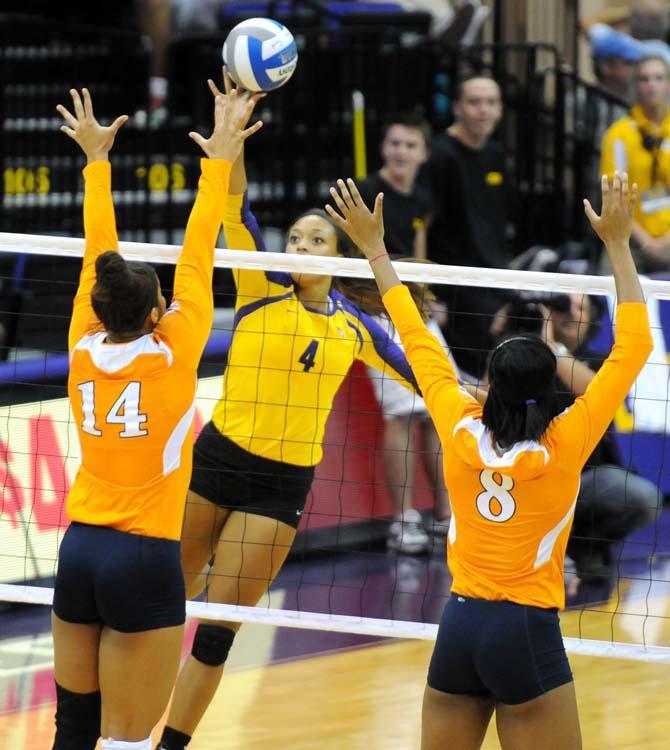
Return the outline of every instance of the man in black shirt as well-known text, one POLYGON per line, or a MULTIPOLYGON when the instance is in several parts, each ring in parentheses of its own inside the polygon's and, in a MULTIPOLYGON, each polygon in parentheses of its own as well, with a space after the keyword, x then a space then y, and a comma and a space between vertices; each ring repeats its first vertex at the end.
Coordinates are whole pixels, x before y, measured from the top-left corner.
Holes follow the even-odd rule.
MULTIPOLYGON (((431 155, 420 181, 427 181, 431 189, 434 213, 428 234, 428 258, 436 263, 493 268, 505 268, 513 256, 506 244, 509 196, 503 149, 490 138, 502 115, 502 104, 500 90, 496 82, 487 77, 477 76, 464 79, 458 87, 453 106, 455 121, 444 134, 435 138, 431 146, 431 155)), ((495 314, 509 301, 509 295, 495 290, 461 287, 435 288, 436 293, 443 291, 450 313, 446 335, 459 366, 476 376, 481 376, 485 369, 487 354, 495 337, 495 314)))
POLYGON ((385 240, 389 253, 426 259, 426 228, 431 210, 429 193, 425 188, 416 184, 416 179, 419 168, 427 156, 430 129, 428 125, 416 115, 397 115, 389 120, 384 130, 381 146, 383 165, 380 170, 358 184, 359 190, 367 206, 372 210, 378 193, 384 192, 384 214, 385 240))

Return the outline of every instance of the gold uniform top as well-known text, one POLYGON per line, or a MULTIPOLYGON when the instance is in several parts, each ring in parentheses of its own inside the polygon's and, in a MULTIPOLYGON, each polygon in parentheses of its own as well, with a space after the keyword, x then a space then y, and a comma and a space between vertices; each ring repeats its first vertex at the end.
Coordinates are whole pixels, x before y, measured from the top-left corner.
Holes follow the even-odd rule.
POLYGON ((494 447, 491 433, 482 424, 482 406, 458 385, 451 360, 420 318, 405 286, 392 287, 384 296, 384 302, 398 331, 444 449, 444 474, 453 514, 448 535, 448 564, 453 577, 452 591, 462 595, 487 600, 503 600, 545 608, 564 607, 564 557, 584 464, 609 425, 619 404, 623 401, 653 348, 646 305, 633 303, 620 304, 617 310, 615 340, 611 353, 585 392, 570 408, 554 418, 540 440, 516 443, 501 454, 494 447))
POLYGON ((106 343, 106 333, 92 310, 91 291, 95 283, 95 260, 102 252, 118 249, 111 185, 111 169, 109 161, 95 161, 85 168, 84 214, 86 249, 69 332, 70 367, 68 392, 80 442, 81 465, 67 500, 67 515, 73 521, 105 526, 132 533, 178 541, 192 465, 193 422, 198 364, 211 328, 213 313, 212 277, 214 249, 227 192, 231 166, 228 161, 202 159, 198 194, 187 227, 183 248, 175 270, 173 302, 152 332, 125 344, 106 343))
POLYGON ((634 219, 653 237, 660 237, 670 233, 670 111, 658 127, 646 119, 640 107, 636 104, 629 115, 614 122, 605 133, 602 145, 600 173, 612 178, 615 171, 624 171, 628 173, 630 183, 637 183, 639 190, 639 199, 634 208, 634 219))
MULTIPOLYGON (((371 316, 364 313, 337 291, 330 291, 328 314, 313 310, 299 301, 290 274, 246 269, 233 269, 237 293, 232 339, 223 380, 223 393, 213 412, 212 422, 224 436, 254 455, 299 466, 314 466, 321 461, 324 430, 337 391, 355 360, 359 359, 412 388, 415 380, 403 352, 371 316)), ((249 251, 264 250, 263 240, 245 195, 228 195, 223 222, 227 247, 249 251)))

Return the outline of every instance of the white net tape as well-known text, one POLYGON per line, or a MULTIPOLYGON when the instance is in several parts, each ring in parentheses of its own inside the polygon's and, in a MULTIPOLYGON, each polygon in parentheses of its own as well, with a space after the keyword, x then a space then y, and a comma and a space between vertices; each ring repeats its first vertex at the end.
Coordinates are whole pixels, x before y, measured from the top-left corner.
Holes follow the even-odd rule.
MULTIPOLYGON (((395 266, 402 280, 438 284, 566 293, 578 291, 595 295, 614 295, 614 282, 612 277, 579 275, 511 270, 396 262, 395 266)), ((371 278, 373 274, 367 261, 362 259, 336 258, 278 253, 248 253, 235 250, 216 249, 215 266, 221 268, 243 267, 260 270, 312 273, 316 274, 371 278)), ((84 252, 84 240, 74 238, 8 233, 0 233, 0 251, 5 252, 72 257, 82 257, 84 252)), ((174 264, 181 250, 180 246, 130 242, 119 242, 119 249, 126 259, 154 263, 174 264)), ((647 295, 661 299, 670 299, 670 282, 642 278, 643 289, 647 295)))

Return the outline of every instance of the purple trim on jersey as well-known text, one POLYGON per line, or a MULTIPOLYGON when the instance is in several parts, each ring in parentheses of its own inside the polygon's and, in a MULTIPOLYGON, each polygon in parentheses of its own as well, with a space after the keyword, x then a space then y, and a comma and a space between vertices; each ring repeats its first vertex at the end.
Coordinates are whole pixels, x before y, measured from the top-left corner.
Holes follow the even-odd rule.
POLYGON ((241 211, 241 220, 244 225, 251 235, 254 241, 257 250, 261 252, 267 252, 260 228, 255 216, 252 212, 248 195, 248 191, 245 191, 241 211))
POLYGON ((233 333, 235 331, 240 321, 246 316, 267 305, 280 301, 288 299, 293 295, 292 291, 285 294, 263 298, 243 306, 239 308, 234 317, 232 329, 233 333))
POLYGON ((360 348, 359 351, 363 348, 364 342, 363 337, 361 333, 359 328, 353 323, 351 321, 347 320, 346 322, 348 326, 354 330, 356 334, 360 344, 360 348))
POLYGON ((377 354, 405 380, 413 386, 417 393, 421 396, 421 392, 403 350, 396 344, 376 321, 369 315, 363 312, 342 294, 334 290, 329 294, 335 301, 341 303, 342 308, 356 318, 367 330, 377 354))
MULTIPOLYGON (((241 220, 243 224, 252 237, 258 252, 268 252, 263 239, 261 230, 256 218, 251 209, 247 191, 245 191, 241 210, 241 220)), ((289 274, 284 272, 278 272, 266 271, 265 276, 268 281, 288 288, 294 284, 289 274)))

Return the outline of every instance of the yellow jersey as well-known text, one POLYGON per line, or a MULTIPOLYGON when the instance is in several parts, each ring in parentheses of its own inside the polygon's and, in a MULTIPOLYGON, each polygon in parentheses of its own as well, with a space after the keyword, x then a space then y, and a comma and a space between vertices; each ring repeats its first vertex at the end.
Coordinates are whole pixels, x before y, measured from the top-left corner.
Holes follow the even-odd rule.
POLYGON ((482 406, 459 386, 450 360, 437 340, 428 332, 406 288, 402 285, 391 288, 383 299, 400 336, 444 449, 444 475, 453 511, 448 537, 448 563, 453 578, 452 591, 460 595, 487 600, 504 600, 545 608, 564 607, 564 557, 584 464, 609 425, 618 406, 623 402, 653 347, 645 304, 621 303, 617 310, 615 342, 611 353, 583 395, 566 411, 554 418, 540 440, 520 442, 501 452, 494 448, 492 436, 482 423, 482 406))
POLYGON ((634 220, 653 237, 660 237, 670 233, 670 112, 659 127, 646 119, 640 107, 636 105, 629 115, 614 122, 606 132, 602 144, 600 173, 612 178, 615 171, 624 171, 628 173, 630 183, 638 183, 639 199, 634 208, 634 220), (656 146, 649 148, 644 148, 649 136, 656 139, 656 146))
POLYGON ((111 167, 108 161, 93 162, 85 168, 84 214, 86 249, 69 331, 70 370, 68 392, 80 442, 81 465, 66 502, 69 520, 109 527, 136 534, 178 540, 192 465, 193 423, 198 364, 210 332, 213 315, 212 276, 215 244, 220 228, 220 218, 226 199, 231 166, 228 161, 202 159, 198 194, 188 222, 183 248, 176 266, 173 301, 152 332, 126 343, 107 343, 106 333, 92 310, 91 291, 95 283, 95 261, 102 252, 118 249, 111 185, 111 167))
MULTIPOLYGON (((301 466, 313 466, 321 462, 324 431, 335 395, 354 361, 359 359, 413 389, 416 382, 403 352, 372 317, 363 313, 345 297, 333 289, 329 295, 329 309, 327 313, 311 309, 298 299, 290 274, 246 269, 233 269, 237 293, 232 339, 223 380, 223 394, 213 411, 212 422, 222 434, 250 453, 273 460, 301 466)), ((252 251, 265 250, 258 226, 245 195, 229 195, 223 222, 227 247, 252 251)))

